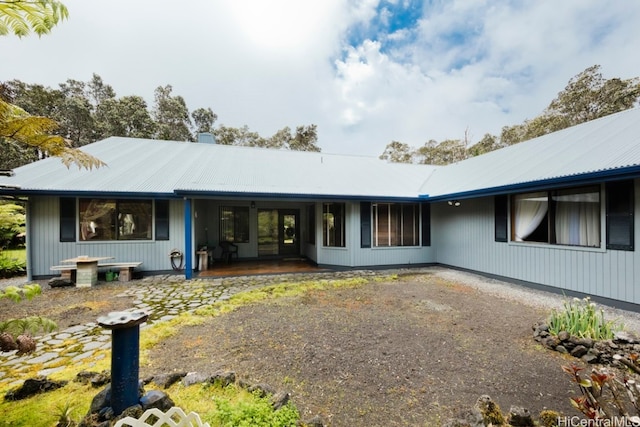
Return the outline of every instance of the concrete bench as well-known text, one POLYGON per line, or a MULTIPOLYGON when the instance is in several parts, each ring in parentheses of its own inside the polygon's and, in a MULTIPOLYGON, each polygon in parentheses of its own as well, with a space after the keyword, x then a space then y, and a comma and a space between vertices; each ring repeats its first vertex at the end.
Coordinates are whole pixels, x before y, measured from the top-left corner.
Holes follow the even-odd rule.
MULTIPOLYGON (((118 270, 118 280, 124 282, 129 282, 132 278, 134 268, 139 267, 143 262, 115 262, 113 263, 98 263, 98 268, 112 268, 118 270)), ((61 271, 61 279, 71 281, 72 279, 72 272, 77 269, 77 265, 72 264, 66 265, 57 265, 50 268, 53 271, 61 271)))

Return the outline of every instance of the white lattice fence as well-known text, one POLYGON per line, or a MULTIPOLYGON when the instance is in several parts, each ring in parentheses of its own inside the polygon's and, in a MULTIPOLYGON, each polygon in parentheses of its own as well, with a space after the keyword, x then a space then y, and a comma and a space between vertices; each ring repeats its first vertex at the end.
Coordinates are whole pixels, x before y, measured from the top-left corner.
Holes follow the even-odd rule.
POLYGON ((186 414, 183 410, 178 407, 173 407, 165 413, 156 408, 152 408, 148 410, 138 419, 127 417, 120 420, 115 424, 115 427, 210 427, 208 423, 202 423, 199 415, 193 412, 186 414), (147 422, 148 418, 157 419, 152 425, 147 422))

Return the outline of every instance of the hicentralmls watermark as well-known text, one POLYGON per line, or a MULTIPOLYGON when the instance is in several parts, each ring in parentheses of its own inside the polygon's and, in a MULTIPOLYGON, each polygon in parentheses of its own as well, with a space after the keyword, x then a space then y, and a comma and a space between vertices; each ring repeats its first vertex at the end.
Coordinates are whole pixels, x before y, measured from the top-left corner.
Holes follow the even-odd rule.
POLYGON ((570 417, 558 417, 558 427, 640 427, 640 418, 636 417, 615 417, 608 419, 584 419, 577 416, 570 417))

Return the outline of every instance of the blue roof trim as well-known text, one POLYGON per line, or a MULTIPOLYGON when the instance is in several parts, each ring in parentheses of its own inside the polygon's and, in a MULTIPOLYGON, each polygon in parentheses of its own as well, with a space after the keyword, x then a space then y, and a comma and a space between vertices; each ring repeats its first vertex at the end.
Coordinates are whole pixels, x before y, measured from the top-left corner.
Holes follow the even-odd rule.
POLYGON ((540 190, 554 188, 565 185, 572 185, 591 184, 610 181, 636 178, 640 178, 640 166, 631 166, 624 168, 620 168, 612 170, 601 171, 585 174, 575 175, 507 185, 447 194, 431 197, 427 194, 423 194, 419 196, 423 201, 438 201, 454 199, 458 199, 514 193, 530 190, 540 190))
POLYGON ((370 201, 374 200, 379 201, 402 201, 419 202, 424 200, 419 197, 396 197, 368 195, 325 195, 294 193, 267 193, 235 192, 218 192, 204 191, 182 190, 175 190, 176 194, 182 197, 193 197, 214 196, 221 197, 263 200, 274 199, 289 199, 315 201, 316 200, 341 200, 370 201))
POLYGON ((145 198, 150 199, 165 199, 169 198, 174 199, 178 199, 175 193, 156 193, 144 192, 140 193, 122 192, 107 192, 85 191, 64 191, 60 190, 52 191, 31 190, 13 189, 15 190, 0 189, 0 195, 13 196, 47 196, 70 197, 85 197, 108 198, 118 198, 122 199, 126 198, 135 199, 145 198))

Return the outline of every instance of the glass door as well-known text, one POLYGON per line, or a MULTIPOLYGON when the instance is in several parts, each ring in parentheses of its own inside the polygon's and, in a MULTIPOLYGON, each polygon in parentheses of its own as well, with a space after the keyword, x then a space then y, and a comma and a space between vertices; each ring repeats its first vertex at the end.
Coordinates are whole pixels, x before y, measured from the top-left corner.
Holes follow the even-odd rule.
POLYGON ((295 256, 299 256, 299 210, 258 209, 258 257, 295 256))
POLYGON ((299 228, 298 221, 299 211, 295 210, 288 210, 286 211, 279 211, 279 229, 283 232, 281 237, 279 240, 279 255, 286 256, 299 256, 299 228))

